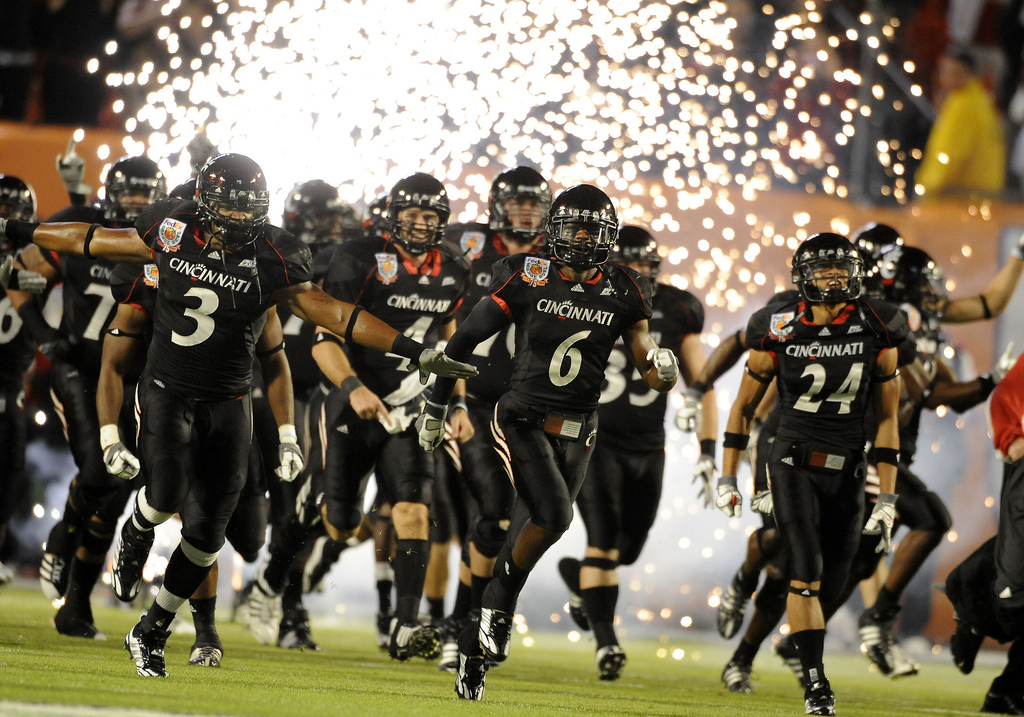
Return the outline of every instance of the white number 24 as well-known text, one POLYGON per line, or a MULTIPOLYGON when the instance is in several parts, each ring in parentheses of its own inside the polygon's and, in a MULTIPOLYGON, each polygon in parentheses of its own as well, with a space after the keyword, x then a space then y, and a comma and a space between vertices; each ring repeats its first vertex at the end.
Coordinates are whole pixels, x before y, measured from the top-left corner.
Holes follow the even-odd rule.
MULTIPOLYGON (((792 408, 811 413, 817 413, 822 404, 822 400, 815 400, 816 396, 820 393, 826 381, 826 373, 824 365, 813 363, 806 366, 801 378, 810 376, 812 380, 812 385, 805 393, 798 398, 792 408)), ((864 365, 860 363, 854 363, 851 367, 848 375, 838 390, 828 396, 823 400, 839 403, 839 407, 837 413, 841 415, 849 413, 852 402, 856 397, 862 380, 864 365)))

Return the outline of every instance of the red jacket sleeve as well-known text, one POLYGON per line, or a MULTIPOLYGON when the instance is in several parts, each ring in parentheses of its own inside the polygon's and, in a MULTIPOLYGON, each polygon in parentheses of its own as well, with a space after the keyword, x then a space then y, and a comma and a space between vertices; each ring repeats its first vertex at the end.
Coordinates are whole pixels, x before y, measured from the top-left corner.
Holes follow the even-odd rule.
POLYGON ((996 449, 1005 456, 1008 448, 1016 438, 1024 438, 1024 428, 1021 423, 1024 418, 1024 361, 1018 360, 992 393, 990 404, 990 413, 993 430, 993 442, 996 449))

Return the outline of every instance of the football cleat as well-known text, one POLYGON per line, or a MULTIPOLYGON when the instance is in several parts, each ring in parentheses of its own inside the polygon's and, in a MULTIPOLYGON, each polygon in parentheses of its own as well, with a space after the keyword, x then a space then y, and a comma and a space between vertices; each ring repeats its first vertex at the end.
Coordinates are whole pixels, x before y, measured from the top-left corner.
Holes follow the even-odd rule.
POLYGON ((455 688, 456 693, 460 699, 479 701, 483 699, 486 674, 488 668, 485 658, 481 656, 468 656, 459 652, 457 674, 455 688))
POLYGON ((376 639, 378 647, 382 650, 387 651, 389 646, 393 616, 390 612, 378 612, 376 620, 376 639))
POLYGON ((983 705, 980 712, 985 713, 992 713, 1008 715, 1024 715, 1024 695, 1005 695, 996 693, 989 691, 986 695, 983 705))
POLYGON ((884 675, 892 675, 894 668, 892 661, 891 647, 895 642, 892 628, 893 620, 881 619, 877 614, 870 610, 866 610, 861 615, 858 621, 858 628, 859 636, 862 642, 862 649, 870 661, 875 664, 884 675))
POLYGON ((731 639, 741 627, 753 590, 746 589, 739 570, 734 576, 729 586, 722 596, 716 615, 718 632, 725 639, 731 639))
POLYGON ((779 642, 775 646, 775 652, 796 676, 800 687, 805 688, 803 667, 799 657, 797 648, 790 636, 786 636, 779 642))
POLYGON ((595 660, 599 674, 599 678, 604 681, 613 681, 619 679, 621 672, 627 661, 626 654, 619 644, 613 644, 599 648, 596 653, 595 660))
POLYGON ((956 620, 956 629, 950 640, 950 648, 955 666, 964 674, 970 674, 973 670, 977 655, 984 640, 984 636, 978 634, 964 621, 956 620))
POLYGON ((277 643, 278 647, 303 650, 320 650, 320 646, 312 639, 308 614, 304 608, 297 608, 287 612, 281 620, 277 643))
POLYGON ((41 588, 45 596, 51 600, 57 600, 64 596, 68 590, 70 574, 70 561, 56 554, 46 552, 43 556, 39 570, 39 579, 41 588))
POLYGON ((14 578, 14 574, 12 570, 1 562, 0 563, 0 586, 5 585, 11 582, 14 578))
POLYGON ((194 644, 191 650, 188 664, 192 666, 219 667, 223 656, 223 650, 221 645, 204 645, 194 644))
POLYGON ((889 662, 893 669, 890 677, 893 679, 917 675, 919 671, 919 666, 910 657, 905 651, 898 641, 894 640, 890 646, 890 651, 889 662))
POLYGON ((239 590, 235 591, 233 596, 231 609, 230 622, 238 622, 242 624, 247 624, 248 616, 248 599, 255 581, 250 580, 239 590))
POLYGON ((124 643, 125 648, 130 654, 135 663, 138 675, 146 677, 167 677, 164 656, 165 645, 170 633, 165 630, 152 630, 148 634, 143 632, 141 622, 138 622, 126 636, 124 643))
POLYGON ((135 529, 131 519, 125 521, 119 536, 114 554, 111 576, 112 580, 111 587, 116 597, 123 602, 131 602, 137 595, 141 586, 143 569, 156 536, 154 530, 140 531, 135 529))
POLYGON ((440 653, 440 640, 437 630, 430 626, 425 626, 415 621, 399 623, 397 618, 393 618, 388 651, 392 659, 404 661, 414 657, 422 657, 428 660, 436 659, 440 653))
POLYGON ((827 679, 820 682, 816 682, 810 687, 805 690, 805 714, 814 715, 836 715, 835 698, 827 679))
POLYGON ((751 679, 752 665, 732 660, 725 667, 720 678, 730 692, 739 693, 753 693, 751 679))
POLYGON ((487 656, 499 664, 509 655, 510 647, 511 633, 513 626, 513 614, 490 608, 481 608, 480 612, 479 633, 479 641, 487 656))
POLYGON ((316 591, 323 591, 322 581, 337 561, 345 544, 338 544, 327 536, 321 536, 316 540, 304 565, 303 572, 303 592, 307 594, 316 591))
POLYGON ((441 624, 440 636, 441 640, 441 651, 437 670, 458 673, 459 662, 458 636, 462 628, 467 624, 468 620, 458 620, 448 617, 441 624))
POLYGON ((266 593, 258 578, 254 583, 247 602, 246 625, 258 643, 266 645, 273 645, 277 643, 282 615, 281 596, 266 593))
POLYGON ((579 582, 579 575, 581 564, 577 558, 565 557, 559 561, 558 570, 567 588, 569 596, 569 615, 581 630, 590 630, 590 623, 583 604, 579 582))
POLYGON ((54 616, 52 623, 59 634, 67 636, 98 640, 102 641, 107 639, 106 635, 99 631, 95 625, 91 614, 82 615, 74 611, 66 601, 54 616))

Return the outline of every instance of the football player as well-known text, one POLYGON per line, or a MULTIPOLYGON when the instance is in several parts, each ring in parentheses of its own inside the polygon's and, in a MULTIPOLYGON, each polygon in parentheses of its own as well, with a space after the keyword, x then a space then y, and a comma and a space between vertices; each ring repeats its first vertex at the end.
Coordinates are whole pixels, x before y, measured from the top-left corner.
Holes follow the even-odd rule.
MULTIPOLYGON (((311 255, 303 243, 266 222, 270 195, 262 169, 248 157, 228 153, 210 159, 198 175, 195 201, 168 199, 144 210, 133 228, 111 229, 82 223, 36 224, 9 220, 0 220, 0 235, 31 239, 42 248, 59 253, 128 262, 156 263, 160 276, 153 332, 141 385, 140 450, 147 466, 147 485, 137 494, 130 519, 125 522, 114 556, 113 587, 118 597, 131 600, 141 581, 141 570, 153 539, 153 527, 181 511, 183 539, 172 555, 156 602, 124 639, 140 676, 166 676, 163 652, 175 612, 204 580, 224 541, 224 531, 245 481, 251 430, 249 391, 256 340, 272 302, 286 296, 293 312, 367 348, 397 353, 425 374, 438 371, 464 377, 475 372, 401 334, 360 308, 331 298, 311 283, 311 255)), ((292 476, 301 459, 294 428, 280 431, 281 473, 292 476)), ((102 445, 129 463, 114 429, 101 432, 102 445)))
MULTIPOLYGON (((480 615, 459 634, 459 667, 455 690, 462 699, 482 700, 488 660, 500 662, 508 658, 516 601, 529 573, 546 550, 566 531, 573 517, 572 503, 580 491, 597 436, 597 409, 608 356, 620 336, 648 387, 664 393, 672 388, 679 370, 673 350, 659 348, 647 329, 651 311, 650 283, 628 268, 605 264, 615 244, 619 224, 612 202, 598 187, 582 184, 567 189, 554 200, 547 216, 546 239, 552 258, 520 254, 500 260, 493 267, 489 295, 481 300, 447 345, 446 352, 453 357, 469 357, 476 346, 510 324, 515 324, 516 352, 511 382, 496 406, 491 425, 505 468, 517 491, 510 526, 496 560, 493 576, 482 595, 480 615)), ((448 410, 455 382, 439 379, 417 424, 421 445, 432 451, 443 440, 445 415, 461 411, 457 397, 448 410)))
MULTIPOLYGON (((640 555, 655 518, 662 488, 665 457, 664 419, 668 395, 652 390, 635 371, 623 344, 616 344, 605 370, 605 386, 600 399, 599 417, 601 433, 576 503, 587 531, 587 546, 584 559, 562 558, 558 568, 570 591, 571 615, 586 629, 593 629, 597 643, 596 662, 600 680, 617 680, 627 658, 616 637, 613 623, 618 594, 617 565, 632 565, 640 555)), ((674 347, 684 381, 691 386, 706 362, 699 341, 704 321, 704 307, 690 292, 656 282, 661 260, 656 239, 642 226, 622 226, 610 261, 629 268, 651 281, 653 300, 649 331, 658 343, 674 347)), ((717 412, 708 409, 700 429, 701 461, 707 463, 702 492, 707 506, 713 498, 712 477, 717 429, 717 412)), ((716 404, 713 389, 702 396, 709 409, 716 404)))

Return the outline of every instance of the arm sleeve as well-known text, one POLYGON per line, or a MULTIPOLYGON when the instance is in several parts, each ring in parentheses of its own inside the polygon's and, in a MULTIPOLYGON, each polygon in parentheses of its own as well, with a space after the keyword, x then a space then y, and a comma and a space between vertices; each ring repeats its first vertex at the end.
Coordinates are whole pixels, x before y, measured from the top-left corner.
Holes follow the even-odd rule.
MULTIPOLYGON (((481 342, 491 336, 509 323, 510 319, 498 302, 490 297, 485 297, 476 305, 467 318, 458 328, 445 348, 445 353, 454 360, 465 361, 469 358, 474 348, 481 342)), ((437 377, 429 401, 442 405, 447 403, 455 386, 456 379, 437 377)))

